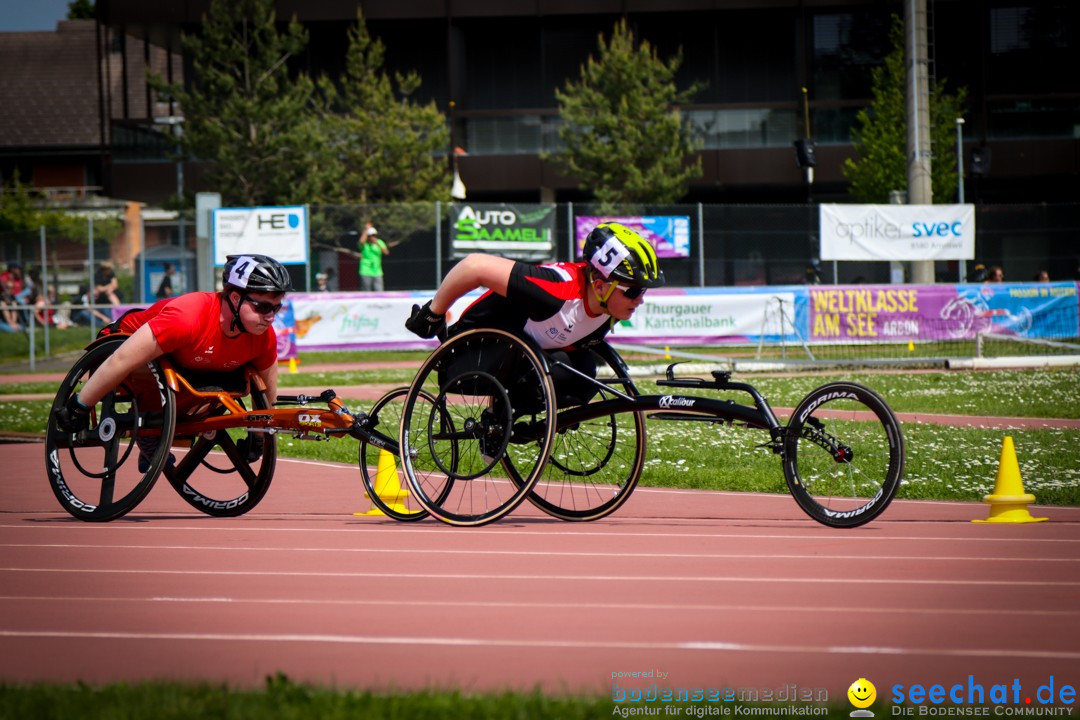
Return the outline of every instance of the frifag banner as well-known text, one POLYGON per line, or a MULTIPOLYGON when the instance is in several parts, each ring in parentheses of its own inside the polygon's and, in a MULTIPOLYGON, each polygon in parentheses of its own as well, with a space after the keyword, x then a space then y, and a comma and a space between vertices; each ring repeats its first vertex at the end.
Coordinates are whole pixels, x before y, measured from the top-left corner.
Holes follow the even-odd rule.
POLYGON ((509 258, 536 262, 554 259, 554 235, 556 211, 555 204, 523 204, 515 205, 502 203, 492 204, 469 203, 451 205, 451 245, 453 258, 460 258, 472 252, 486 252, 509 258))
POLYGON ((965 260, 974 258, 975 238, 975 217, 973 205, 853 205, 821 204, 819 214, 822 260, 922 261, 931 260, 965 260))

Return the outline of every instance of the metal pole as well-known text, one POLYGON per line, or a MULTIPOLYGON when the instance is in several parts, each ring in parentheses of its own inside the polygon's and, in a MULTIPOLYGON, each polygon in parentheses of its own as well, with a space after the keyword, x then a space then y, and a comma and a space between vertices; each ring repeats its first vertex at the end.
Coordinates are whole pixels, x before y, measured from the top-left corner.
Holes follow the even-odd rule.
POLYGON ((441 265, 442 267, 441 248, 442 243, 441 230, 441 201, 435 201, 435 265, 436 275, 434 288, 437 288, 441 282, 442 274, 441 265))
POLYGON ((93 222, 92 217, 88 217, 88 274, 87 307, 90 317, 90 336, 92 340, 96 334, 96 318, 94 310, 94 253, 93 228, 93 222))
POLYGON ((568 233, 570 250, 568 260, 572 262, 572 261, 576 260, 575 250, 574 223, 573 202, 567 202, 568 233))
MULTIPOLYGON (((908 138, 907 157, 908 203, 915 205, 928 205, 932 203, 930 130, 927 25, 927 0, 905 0, 907 30, 906 59, 908 70, 907 110, 908 138)), ((919 260, 912 262, 912 282, 928 284, 934 282, 934 260, 919 260)))
POLYGON ((310 237, 310 205, 305 202, 304 209, 305 217, 304 221, 308 236, 306 251, 307 260, 305 263, 305 292, 311 292, 311 259, 312 251, 310 237))
MULTIPOLYGON (((957 158, 957 174, 958 196, 958 203, 962 205, 965 203, 964 184, 963 155, 962 134, 965 121, 962 117, 956 118, 957 144, 956 150, 957 158)), ((964 282, 966 277, 966 260, 960 259, 958 265, 958 271, 959 275, 958 282, 964 282)))
MULTIPOLYGON (((43 328, 44 336, 44 349, 46 356, 50 355, 49 317, 50 309, 52 302, 48 290, 47 256, 46 251, 46 234, 45 227, 43 224, 40 228, 41 276, 41 287, 39 291, 45 299, 45 303, 46 307, 44 317, 46 321, 43 328)), ((31 309, 31 316, 34 314, 31 309)))
POLYGON ((30 371, 36 370, 35 353, 35 315, 31 307, 29 314, 28 322, 29 356, 29 367, 30 371))
POLYGON ((705 287, 705 233, 703 219, 703 204, 699 202, 698 207, 699 249, 699 287, 705 287))

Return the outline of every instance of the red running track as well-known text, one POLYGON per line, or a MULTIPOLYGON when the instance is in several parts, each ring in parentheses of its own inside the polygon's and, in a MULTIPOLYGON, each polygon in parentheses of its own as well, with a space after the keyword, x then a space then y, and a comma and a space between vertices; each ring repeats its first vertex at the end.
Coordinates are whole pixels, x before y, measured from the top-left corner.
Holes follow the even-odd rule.
POLYGON ((61 511, 44 478, 42 445, 0 445, 6 471, 0 478, 0 681, 204 680, 252 687, 279 671, 301 681, 341 687, 386 688, 533 689, 597 692, 659 684, 664 687, 825 688, 838 700, 856 678, 869 678, 886 700, 892 685, 965 683, 1010 684, 1016 677, 1028 693, 1048 681, 1080 685, 1080 508, 1032 508, 1047 524, 995 526, 968 522, 987 513, 981 504, 898 501, 873 524, 850 531, 830 530, 806 518, 788 496, 640 489, 615 517, 589 524, 568 524, 523 508, 495 525, 471 529, 352 516, 366 507, 355 468, 282 459, 269 495, 254 511, 236 520, 201 517, 161 482, 133 514, 108 524, 80 523, 61 511), (614 674, 657 671, 665 677, 613 679, 614 674))

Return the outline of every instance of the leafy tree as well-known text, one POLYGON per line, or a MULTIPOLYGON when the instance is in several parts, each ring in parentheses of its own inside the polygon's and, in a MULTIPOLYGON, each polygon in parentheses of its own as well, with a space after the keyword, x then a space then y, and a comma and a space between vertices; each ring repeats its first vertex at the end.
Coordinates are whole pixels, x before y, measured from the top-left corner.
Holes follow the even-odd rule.
POLYGON ((321 120, 325 137, 323 164, 336 168, 336 194, 327 199, 362 203, 398 201, 449 200, 451 177, 443 152, 449 144, 449 133, 445 118, 432 101, 423 106, 411 98, 422 82, 417 72, 394 73, 393 81, 382 69, 385 51, 383 43, 369 34, 362 12, 358 11, 356 23, 350 29, 345 72, 337 84, 325 77, 320 79, 319 86, 324 96, 324 109, 321 120))
POLYGON ((564 124, 559 133, 567 149, 557 157, 603 203, 672 203, 684 196, 690 180, 702 175, 701 158, 688 159, 696 148, 687 125, 680 116, 678 105, 688 103, 701 87, 699 83, 679 92, 673 80, 682 61, 681 49, 673 58, 664 61, 646 40, 638 44, 624 19, 616 23, 609 41, 601 34, 598 38, 598 55, 590 57, 582 67, 580 79, 555 92, 564 124))
POLYGON ((188 91, 178 84, 165 84, 159 76, 152 79, 157 89, 171 94, 182 106, 185 120, 180 143, 185 154, 208 162, 208 183, 219 191, 225 204, 252 205, 308 202, 315 197, 325 169, 312 160, 321 143, 312 107, 314 84, 304 73, 290 73, 288 63, 306 47, 307 33, 294 18, 283 32, 277 29, 273 0, 213 0, 203 20, 201 34, 183 36, 183 46, 192 63, 195 78, 188 91))
MULTIPOLYGON (((31 256, 37 247, 39 229, 44 226, 48 235, 58 234, 85 243, 88 225, 85 215, 75 214, 47 206, 45 198, 30 186, 22 183, 17 171, 10 181, 0 188, 0 233, 9 234, 14 238, 26 233, 23 239, 31 256)), ((123 228, 123 223, 115 217, 99 217, 94 220, 93 231, 95 241, 111 241, 123 228)))
POLYGON ((95 2, 92 0, 72 0, 68 4, 68 8, 67 19, 73 20, 80 19, 94 19, 95 15, 95 2))
MULTIPOLYGON (((858 158, 845 160, 843 173, 851 182, 850 193, 855 200, 866 203, 886 203, 891 190, 907 190, 907 134, 904 23, 894 14, 890 35, 892 48, 883 65, 872 70, 872 87, 873 99, 870 107, 859 111, 857 118, 858 127, 852 129, 853 143, 858 158)), ((929 98, 932 154, 931 179, 933 197, 943 202, 954 202, 957 183, 957 162, 955 150, 955 119, 960 116, 966 96, 966 88, 960 88, 954 97, 947 94, 945 80, 937 80, 932 85, 929 98)))

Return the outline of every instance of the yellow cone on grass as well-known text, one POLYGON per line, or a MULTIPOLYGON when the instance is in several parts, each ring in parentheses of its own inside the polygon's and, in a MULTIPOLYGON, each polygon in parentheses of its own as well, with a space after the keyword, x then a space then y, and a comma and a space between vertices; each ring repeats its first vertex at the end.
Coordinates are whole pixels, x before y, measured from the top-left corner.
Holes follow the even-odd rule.
POLYGON ((971 521, 981 523, 1028 523, 1045 521, 1049 518, 1034 518, 1028 510, 1027 505, 1035 501, 1035 496, 1024 491, 1012 436, 1004 436, 994 492, 984 497, 982 501, 991 505, 989 517, 971 521))
POLYGON ((297 367, 297 362, 295 357, 289 358, 288 363, 288 371, 290 374, 294 374, 298 372, 297 367))

